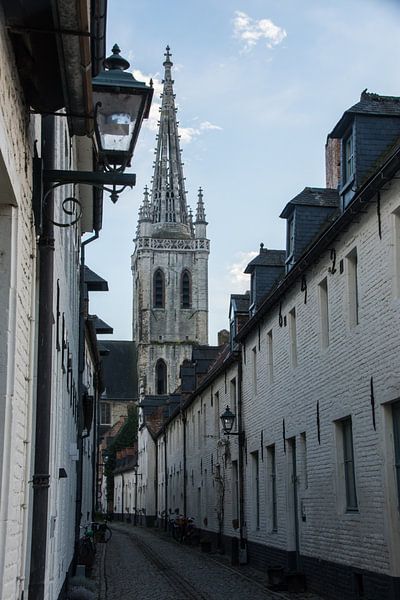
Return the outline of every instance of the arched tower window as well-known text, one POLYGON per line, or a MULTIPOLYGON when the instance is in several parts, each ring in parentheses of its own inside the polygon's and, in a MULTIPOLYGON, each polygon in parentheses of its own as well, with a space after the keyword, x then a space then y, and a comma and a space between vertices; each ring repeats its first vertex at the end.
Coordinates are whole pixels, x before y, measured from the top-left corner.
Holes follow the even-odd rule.
POLYGON ((153 308, 164 308, 165 304, 165 280, 164 275, 161 269, 157 269, 154 275, 153 284, 153 308))
POLYGON ((167 393, 167 366, 163 359, 159 359, 156 364, 156 393, 160 395, 167 393))
POLYGON ((189 271, 185 270, 182 274, 181 281, 181 308, 191 308, 192 303, 191 294, 191 277, 189 271))

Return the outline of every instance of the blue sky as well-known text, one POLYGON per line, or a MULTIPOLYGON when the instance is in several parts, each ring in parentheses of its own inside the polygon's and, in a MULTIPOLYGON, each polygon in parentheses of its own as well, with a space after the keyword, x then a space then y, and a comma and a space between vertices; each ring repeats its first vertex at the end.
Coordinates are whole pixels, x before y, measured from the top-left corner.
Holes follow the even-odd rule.
POLYGON ((156 93, 151 117, 141 131, 132 167, 137 176, 136 188, 123 194, 115 206, 105 197, 104 223, 100 239, 87 247, 87 264, 109 282, 110 292, 91 295, 91 310, 113 326, 115 339, 131 339, 132 286, 130 264, 139 206, 142 200, 144 186, 150 182, 159 102, 157 96, 162 76, 165 46, 169 43, 173 56, 176 99, 181 130, 184 167, 189 204, 195 208, 198 186, 203 187, 211 248, 209 271, 210 344, 216 343, 216 331, 228 327, 229 295, 247 290, 249 277, 241 273, 262 242, 268 248, 283 249, 285 245, 285 222, 278 217, 286 203, 306 186, 325 187, 324 148, 326 137, 346 109, 357 102, 363 89, 382 94, 400 96, 400 4, 394 0, 248 0, 240 2, 227 0, 146 0, 108 0, 108 50, 117 42, 138 79, 154 77, 156 93))

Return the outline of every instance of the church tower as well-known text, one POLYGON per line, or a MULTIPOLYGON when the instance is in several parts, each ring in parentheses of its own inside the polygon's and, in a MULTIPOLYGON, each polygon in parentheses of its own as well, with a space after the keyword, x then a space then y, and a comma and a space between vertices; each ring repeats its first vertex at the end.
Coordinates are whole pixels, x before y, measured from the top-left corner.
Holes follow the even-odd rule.
POLYGON ((170 50, 167 46, 163 65, 165 70, 156 153, 151 192, 145 187, 143 203, 140 207, 135 247, 132 259, 133 289, 133 339, 137 346, 138 358, 138 378, 141 395, 167 394, 173 392, 179 385, 179 371, 183 360, 191 358, 193 345, 208 344, 208 267, 209 241, 206 237, 206 221, 202 189, 199 189, 194 223, 192 212, 187 203, 176 115, 175 98, 171 73, 172 64, 170 50))

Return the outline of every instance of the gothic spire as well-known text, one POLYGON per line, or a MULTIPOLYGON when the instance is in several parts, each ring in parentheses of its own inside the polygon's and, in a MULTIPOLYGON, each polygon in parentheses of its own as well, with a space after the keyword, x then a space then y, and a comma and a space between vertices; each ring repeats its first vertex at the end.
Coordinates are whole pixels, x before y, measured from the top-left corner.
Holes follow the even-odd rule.
POLYGON ((164 66, 165 72, 163 83, 162 105, 160 111, 159 130, 157 138, 157 147, 155 152, 154 173, 151 196, 151 203, 153 210, 153 223, 181 223, 189 225, 185 185, 179 140, 175 103, 175 96, 173 92, 173 80, 171 76, 172 60, 169 46, 166 47, 164 66))
POLYGON ((203 191, 201 187, 200 187, 198 191, 198 198, 196 214, 196 223, 205 222, 206 222, 206 218, 204 205, 203 196, 203 191))

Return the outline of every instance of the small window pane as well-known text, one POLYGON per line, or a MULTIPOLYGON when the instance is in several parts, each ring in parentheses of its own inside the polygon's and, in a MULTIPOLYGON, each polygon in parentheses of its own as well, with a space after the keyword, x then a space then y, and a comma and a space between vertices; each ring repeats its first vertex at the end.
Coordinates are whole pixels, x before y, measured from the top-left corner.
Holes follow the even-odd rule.
POLYGON ((189 272, 185 271, 182 276, 181 287, 181 308, 191 308, 191 284, 189 272))
POLYGON ((398 505, 400 510, 400 403, 399 401, 392 405, 393 426, 394 440, 395 462, 396 477, 397 481, 398 505))
POLYGON ((355 476, 353 447, 352 428, 352 423, 350 418, 349 418, 342 421, 343 447, 343 453, 345 474, 346 496, 346 506, 347 510, 357 510, 358 506, 357 500, 355 476))

